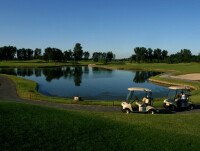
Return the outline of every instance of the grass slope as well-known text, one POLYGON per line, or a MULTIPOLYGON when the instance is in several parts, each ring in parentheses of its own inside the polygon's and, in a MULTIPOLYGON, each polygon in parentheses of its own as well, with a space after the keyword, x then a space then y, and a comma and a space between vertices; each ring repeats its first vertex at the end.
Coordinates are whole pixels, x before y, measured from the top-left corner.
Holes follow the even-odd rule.
POLYGON ((128 115, 120 113, 100 113, 94 112, 74 111, 62 110, 25 104, 4 102, 0 102, 0 150, 77 150, 88 150, 86 151, 95 150, 132 150, 143 151, 160 150, 165 151, 172 150, 176 151, 199 150, 200 146, 200 130, 199 126, 200 122, 200 114, 174 115, 155 115, 133 114, 128 115))

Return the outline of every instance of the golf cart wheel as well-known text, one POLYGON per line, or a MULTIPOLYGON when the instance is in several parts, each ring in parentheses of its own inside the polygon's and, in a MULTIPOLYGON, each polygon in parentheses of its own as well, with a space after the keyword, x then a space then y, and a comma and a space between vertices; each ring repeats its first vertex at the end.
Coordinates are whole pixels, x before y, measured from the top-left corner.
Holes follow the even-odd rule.
POLYGON ((155 110, 149 110, 148 113, 151 114, 155 114, 156 113, 155 110))
POLYGON ((125 113, 125 109, 121 109, 122 113, 125 113))
POLYGON ((175 111, 176 109, 177 108, 173 105, 170 105, 169 109, 172 111, 175 111))
POLYGON ((194 108, 194 105, 189 105, 188 109, 191 110, 195 109, 194 108))
POLYGON ((130 110, 129 109, 125 109, 125 113, 128 114, 130 113, 130 110))
POLYGON ((166 106, 166 103, 163 103, 163 107, 165 108, 169 108, 166 106))

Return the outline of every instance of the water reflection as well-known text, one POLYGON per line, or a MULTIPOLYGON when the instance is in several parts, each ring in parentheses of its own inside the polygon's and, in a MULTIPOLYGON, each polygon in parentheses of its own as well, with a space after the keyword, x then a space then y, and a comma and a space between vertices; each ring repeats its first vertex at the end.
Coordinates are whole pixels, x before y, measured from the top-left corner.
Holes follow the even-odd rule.
POLYGON ((33 80, 39 84, 38 91, 43 94, 48 96, 52 96, 72 98, 75 96, 80 96, 85 99, 100 100, 121 100, 126 97, 128 87, 141 87, 150 88, 153 92, 153 97, 161 97, 166 96, 167 88, 153 84, 148 82, 148 78, 155 75, 160 74, 160 72, 140 71, 132 71, 112 70, 100 68, 93 68, 85 66, 83 67, 78 66, 74 67, 68 67, 34 68, 0 68, 0 73, 14 75, 26 78, 27 79, 33 80))
POLYGON ((161 73, 162 72, 157 72, 143 71, 136 71, 136 73, 133 79, 133 82, 138 83, 143 83, 150 78, 150 77, 155 76, 161 73))
MULTIPOLYGON (((64 77, 64 79, 69 79, 70 81, 73 77, 73 79, 75 86, 80 86, 82 82, 82 78, 83 74, 89 74, 91 71, 93 74, 94 75, 108 75, 112 74, 113 70, 106 69, 100 68, 95 68, 97 67, 92 68, 92 72, 91 70, 90 72, 89 67, 85 66, 86 67, 65 67, 45 68, 0 68, 0 73, 4 74, 8 74, 13 75, 24 77, 29 77, 35 75, 36 77, 40 77, 43 75, 44 75, 47 82, 51 82, 52 80, 57 79, 59 80, 62 77, 64 77)), ((136 83, 143 83, 149 79, 151 77, 160 74, 160 72, 140 71, 134 71, 135 73, 133 78, 133 82, 136 83)))

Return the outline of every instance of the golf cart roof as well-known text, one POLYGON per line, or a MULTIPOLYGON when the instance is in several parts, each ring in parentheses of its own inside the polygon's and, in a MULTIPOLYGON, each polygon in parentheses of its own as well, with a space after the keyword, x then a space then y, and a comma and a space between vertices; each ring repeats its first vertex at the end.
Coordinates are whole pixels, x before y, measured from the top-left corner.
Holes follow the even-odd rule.
POLYGON ((181 90, 187 90, 191 89, 185 86, 172 86, 167 88, 170 88, 168 89, 181 90))
POLYGON ((152 91, 150 89, 144 88, 139 88, 135 87, 133 88, 128 88, 129 91, 152 91))

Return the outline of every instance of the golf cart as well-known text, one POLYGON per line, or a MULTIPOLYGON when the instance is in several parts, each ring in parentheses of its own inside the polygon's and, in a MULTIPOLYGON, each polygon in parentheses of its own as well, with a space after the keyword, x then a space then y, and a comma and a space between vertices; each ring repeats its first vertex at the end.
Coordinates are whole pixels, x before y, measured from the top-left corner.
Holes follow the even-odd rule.
POLYGON ((190 110, 194 109, 195 105, 192 101, 191 102, 189 97, 192 96, 189 93, 185 94, 186 98, 186 100, 184 101, 180 101, 180 103, 178 106, 178 100, 180 99, 180 95, 177 94, 181 91, 183 93, 185 91, 191 92, 190 91, 190 89, 188 87, 184 86, 170 86, 172 87, 167 87, 170 89, 168 95, 167 94, 167 99, 164 100, 164 105, 163 103, 164 108, 168 109, 172 111, 186 109, 190 110), (174 97, 170 98, 170 92, 174 91, 173 92, 175 91, 175 93, 174 97))
POLYGON ((158 112, 158 111, 155 107, 151 106, 152 96, 151 98, 152 93, 150 89, 144 88, 128 88, 129 92, 130 91, 127 96, 126 101, 127 102, 122 102, 121 104, 122 108, 122 112, 127 114, 131 112, 134 113, 149 113, 154 114, 158 112), (145 96, 142 100, 142 102, 137 102, 135 103, 135 107, 132 106, 133 102, 138 101, 140 100, 136 97, 136 99, 135 99, 131 101, 131 100, 133 97, 133 95, 135 91, 141 91, 145 92, 145 96))

